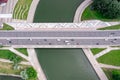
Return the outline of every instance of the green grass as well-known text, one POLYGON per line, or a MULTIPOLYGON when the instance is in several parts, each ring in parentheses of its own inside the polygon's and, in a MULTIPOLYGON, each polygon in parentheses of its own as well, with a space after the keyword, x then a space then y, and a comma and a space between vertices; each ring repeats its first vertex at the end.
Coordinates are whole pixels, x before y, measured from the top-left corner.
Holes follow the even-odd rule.
POLYGON ((27 56, 28 56, 28 53, 26 48, 16 48, 16 50, 17 50, 27 56))
MULTIPOLYGON (((13 56, 18 56, 16 54, 12 52, 9 50, 0 50, 0 58, 7 59, 9 59, 13 56)), ((24 59, 19 56, 18 57, 22 58, 20 59, 24 61, 26 60, 24 59)))
POLYGON ((112 78, 112 71, 117 71, 120 75, 120 70, 112 69, 103 68, 103 70, 108 78, 110 80, 116 80, 112 78))
POLYGON ((116 30, 120 29, 120 23, 119 25, 109 26, 110 27, 99 28, 96 30, 116 30))
POLYGON ((92 48, 91 50, 94 55, 106 49, 104 48, 92 48))
POLYGON ((84 11, 82 15, 81 20, 94 20, 92 19, 96 20, 109 21, 119 21, 120 19, 108 19, 104 17, 98 12, 91 9, 91 5, 87 7, 84 11))
POLYGON ((5 23, 3 24, 3 28, 1 29, 0 30, 13 30, 15 29, 11 26, 5 23))
POLYGON ((18 1, 14 9, 13 16, 14 19, 18 19, 25 20, 27 19, 28 14, 32 1, 33 0, 18 0, 18 1))
POLYGON ((113 50, 111 51, 97 59, 98 61, 98 62, 102 63, 116 66, 120 66, 120 50, 113 50))
POLYGON ((10 56, 14 56, 16 55, 12 52, 8 50, 0 50, 0 58, 9 59, 10 56))

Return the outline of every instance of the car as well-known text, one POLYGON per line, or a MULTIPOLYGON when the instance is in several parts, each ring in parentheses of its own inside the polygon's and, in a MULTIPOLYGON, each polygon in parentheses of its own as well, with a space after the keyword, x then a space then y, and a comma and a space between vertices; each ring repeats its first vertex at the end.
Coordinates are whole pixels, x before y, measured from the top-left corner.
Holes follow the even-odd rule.
POLYGON ((5 6, 8 0, 0 0, 0 6, 5 6))

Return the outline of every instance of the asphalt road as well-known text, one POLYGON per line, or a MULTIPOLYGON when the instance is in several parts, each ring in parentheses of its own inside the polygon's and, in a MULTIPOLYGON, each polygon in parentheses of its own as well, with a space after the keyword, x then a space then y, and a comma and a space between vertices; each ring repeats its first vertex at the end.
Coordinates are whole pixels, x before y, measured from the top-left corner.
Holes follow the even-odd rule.
POLYGON ((120 37, 120 31, 0 31, 0 37, 112 37, 110 36, 115 37, 120 37))
POLYGON ((110 45, 110 46, 114 45, 119 46, 120 44, 120 31, 41 31, 37 32, 31 31, 0 31, 0 44, 3 45, 7 45, 5 46, 10 45, 92 45, 90 46, 99 45, 110 45))

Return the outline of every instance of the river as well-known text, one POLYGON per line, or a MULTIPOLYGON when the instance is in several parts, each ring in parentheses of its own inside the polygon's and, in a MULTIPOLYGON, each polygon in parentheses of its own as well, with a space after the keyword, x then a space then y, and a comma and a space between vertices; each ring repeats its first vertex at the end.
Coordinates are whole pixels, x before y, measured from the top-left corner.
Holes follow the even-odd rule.
POLYGON ((39 61, 46 76, 48 80, 99 80, 99 79, 92 67, 85 55, 82 49, 59 49, 55 48, 57 49, 51 48, 52 49, 45 48, 47 49, 43 48, 40 48, 42 49, 36 49, 37 54, 39 61))

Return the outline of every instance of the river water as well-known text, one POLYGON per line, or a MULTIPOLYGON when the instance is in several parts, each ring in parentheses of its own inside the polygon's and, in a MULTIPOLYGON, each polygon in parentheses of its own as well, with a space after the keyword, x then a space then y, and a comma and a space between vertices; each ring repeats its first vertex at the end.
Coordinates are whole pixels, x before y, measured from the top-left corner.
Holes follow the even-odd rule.
POLYGON ((40 0, 40 1, 37 7, 34 18, 34 22, 73 22, 73 20, 76 10, 78 7, 84 0, 40 0))
POLYGON ((99 80, 99 79, 95 72, 91 66, 91 65, 85 55, 82 49, 56 49, 50 48, 52 49, 48 48, 50 49, 41 48, 43 49, 36 49, 37 54, 39 61, 46 76, 48 80, 99 80))

